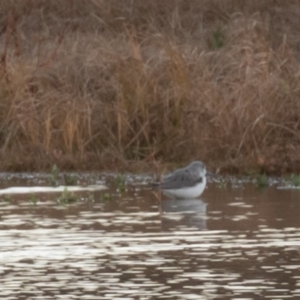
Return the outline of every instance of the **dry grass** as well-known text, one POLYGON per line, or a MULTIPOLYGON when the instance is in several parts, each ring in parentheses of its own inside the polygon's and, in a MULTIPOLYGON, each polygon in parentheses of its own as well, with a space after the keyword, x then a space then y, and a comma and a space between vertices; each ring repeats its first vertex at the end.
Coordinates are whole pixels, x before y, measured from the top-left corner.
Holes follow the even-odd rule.
POLYGON ((45 170, 55 163, 64 169, 131 168, 141 162, 157 166, 157 162, 188 162, 195 159, 202 159, 213 169, 218 167, 225 172, 300 172, 300 94, 299 49, 300 1, 253 0, 246 3, 242 0, 171 0, 167 1, 151 0, 140 1, 124 0, 68 0, 58 1, 36 0, 2 0, 0 15, 0 169, 5 170, 45 170))

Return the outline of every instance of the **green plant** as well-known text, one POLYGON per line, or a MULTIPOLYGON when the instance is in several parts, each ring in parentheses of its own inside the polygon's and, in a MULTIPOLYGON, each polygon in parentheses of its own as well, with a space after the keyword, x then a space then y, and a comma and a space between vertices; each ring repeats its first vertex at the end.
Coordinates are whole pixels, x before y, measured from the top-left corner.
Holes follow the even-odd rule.
POLYGON ((69 204, 75 202, 77 202, 79 199, 75 194, 70 192, 67 188, 65 188, 61 195, 57 200, 58 203, 63 204, 69 204))
POLYGON ((73 174, 63 174, 64 182, 66 186, 73 186, 77 184, 77 177, 73 174))
POLYGON ((300 174, 292 174, 290 178, 291 183, 295 186, 300 186, 300 174))
POLYGON ((4 201, 11 203, 12 203, 13 200, 11 195, 5 195, 4 197, 4 201))
POLYGON ((227 188, 227 184, 226 180, 222 179, 219 184, 219 187, 222 189, 226 189, 227 188))
POLYGON ((50 176, 49 181, 51 185, 52 186, 54 187, 59 185, 59 174, 60 172, 58 166, 55 164, 54 164, 51 169, 51 173, 50 176))
POLYGON ((122 174, 118 174, 116 178, 116 180, 117 188, 118 188, 120 192, 124 192, 126 189, 126 176, 122 174))
POLYGON ((107 193, 102 194, 100 198, 100 200, 104 202, 105 201, 109 201, 113 198, 112 197, 111 193, 107 192, 107 193))
POLYGON ((225 39, 225 37, 223 31, 220 29, 219 29, 215 31, 213 35, 214 39, 214 48, 218 49, 222 47, 223 47, 225 39))
POLYGON ((269 181, 268 176, 264 173, 262 174, 257 174, 255 180, 256 180, 256 184, 258 188, 264 188, 268 186, 269 185, 269 181))
POLYGON ((35 205, 36 205, 36 204, 38 200, 37 195, 35 193, 31 193, 30 196, 30 202, 35 205))

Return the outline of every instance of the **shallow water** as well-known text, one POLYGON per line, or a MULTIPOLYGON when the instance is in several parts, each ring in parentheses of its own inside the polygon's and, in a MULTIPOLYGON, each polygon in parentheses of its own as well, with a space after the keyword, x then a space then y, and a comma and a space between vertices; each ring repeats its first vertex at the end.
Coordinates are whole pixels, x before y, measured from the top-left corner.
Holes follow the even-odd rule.
MULTIPOLYGON (((111 176, 100 178, 88 175, 81 178, 81 182, 92 184, 107 183, 111 191, 83 192, 77 200, 71 203, 57 201, 57 194, 22 195, 13 195, 9 198, 0 197, 0 276, 0 299, 278 299, 300 299, 300 191, 296 189, 280 189, 276 183, 261 191, 254 184, 235 181, 226 183, 210 182, 201 199, 180 201, 160 199, 146 185, 149 177, 128 178, 126 186, 120 188, 111 176)), ((45 184, 45 177, 25 176, 2 178, 2 186, 45 184)))

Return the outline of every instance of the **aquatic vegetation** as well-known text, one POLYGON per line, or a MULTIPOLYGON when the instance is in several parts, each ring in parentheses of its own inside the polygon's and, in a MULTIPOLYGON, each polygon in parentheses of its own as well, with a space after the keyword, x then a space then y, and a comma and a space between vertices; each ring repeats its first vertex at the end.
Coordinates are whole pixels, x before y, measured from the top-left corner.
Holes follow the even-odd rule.
POLYGON ((103 194, 102 194, 100 198, 100 199, 102 202, 107 201, 113 200, 112 199, 112 194, 108 192, 103 194))
POLYGON ((117 185, 118 190, 121 192, 125 192, 126 188, 126 176, 122 174, 118 174, 115 181, 117 185))
POLYGON ((78 182, 76 175, 72 174, 63 174, 64 182, 65 185, 68 186, 72 186, 77 185, 77 180, 78 182))
POLYGON ((63 191, 61 195, 57 200, 58 203, 63 204, 69 204, 75 202, 77 202, 79 199, 79 197, 73 193, 69 191, 68 190, 66 187, 64 191, 63 191))
POLYGON ((228 182, 224 179, 221 179, 219 183, 219 188, 224 189, 228 188, 227 187, 228 182))
POLYGON ((291 183, 295 186, 300 186, 300 174, 292 174, 290 178, 291 183))
POLYGON ((268 176, 264 173, 262 174, 257 174, 255 178, 257 187, 260 188, 265 188, 265 187, 269 186, 269 180, 268 176))
POLYGON ((51 173, 50 176, 49 181, 51 185, 52 186, 54 187, 59 185, 59 179, 60 181, 59 175, 60 171, 57 165, 55 164, 54 164, 51 169, 51 173))
POLYGON ((4 201, 7 202, 11 203, 13 200, 12 196, 10 195, 5 195, 4 197, 4 201))
POLYGON ((31 193, 30 196, 30 202, 35 205, 36 205, 36 204, 38 200, 37 195, 35 193, 31 193))
POLYGON ((75 174, 68 174, 64 173, 62 174, 61 175, 60 170, 56 164, 54 164, 51 169, 51 171, 49 181, 51 185, 51 186, 55 187, 58 186, 63 180, 63 184, 67 186, 75 186, 77 183, 77 178, 75 174))

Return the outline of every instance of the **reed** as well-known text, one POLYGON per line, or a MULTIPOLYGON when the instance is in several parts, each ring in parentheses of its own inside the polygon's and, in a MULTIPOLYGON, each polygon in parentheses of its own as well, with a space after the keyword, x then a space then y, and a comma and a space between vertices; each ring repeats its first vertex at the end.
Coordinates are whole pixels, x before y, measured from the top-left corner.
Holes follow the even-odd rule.
POLYGON ((273 0, 244 1, 240 0, 195 0, 95 1, 66 0, 62 1, 30 0, 17 1, 3 0, 1 5, 0 86, 0 169, 5 170, 45 170, 56 164, 62 169, 132 168, 142 162, 146 165, 153 164, 159 169, 159 162, 185 162, 200 158, 213 168, 219 168, 224 172, 262 172, 267 173, 300 172, 300 128, 299 124, 300 106, 300 87, 298 31, 300 20, 300 1, 292 0, 287 3, 273 0))

